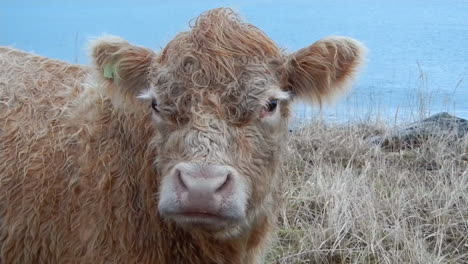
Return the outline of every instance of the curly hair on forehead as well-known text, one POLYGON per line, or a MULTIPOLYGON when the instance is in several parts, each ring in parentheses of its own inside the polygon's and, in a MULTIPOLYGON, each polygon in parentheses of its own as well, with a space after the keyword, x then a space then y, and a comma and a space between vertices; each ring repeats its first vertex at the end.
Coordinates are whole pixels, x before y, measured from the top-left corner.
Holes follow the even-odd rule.
POLYGON ((197 18, 191 25, 191 31, 181 33, 172 40, 163 51, 160 58, 160 62, 174 62, 177 64, 186 66, 194 63, 200 68, 198 74, 194 73, 190 78, 194 83, 204 87, 214 83, 221 84, 226 84, 238 78, 242 66, 248 63, 264 63, 267 58, 278 58, 282 54, 280 48, 262 31, 256 27, 243 21, 232 9, 226 8, 218 8, 206 12, 197 18))
POLYGON ((190 37, 198 51, 219 56, 249 56, 274 57, 279 55, 280 51, 276 44, 262 31, 256 27, 248 23, 242 21, 238 14, 231 9, 227 8, 220 8, 206 12, 196 19, 195 23, 191 26, 192 30, 190 34, 190 37))

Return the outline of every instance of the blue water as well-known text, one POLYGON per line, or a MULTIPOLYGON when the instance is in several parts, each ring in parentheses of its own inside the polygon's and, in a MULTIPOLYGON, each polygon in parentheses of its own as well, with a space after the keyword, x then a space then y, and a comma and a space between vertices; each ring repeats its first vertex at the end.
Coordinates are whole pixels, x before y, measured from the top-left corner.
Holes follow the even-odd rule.
POLYGON ((355 38, 366 44, 369 49, 367 65, 348 96, 334 104, 325 106, 321 110, 298 104, 295 113, 301 120, 319 115, 328 120, 339 120, 359 119, 376 116, 387 120, 416 118, 421 114, 426 115, 442 111, 447 111, 468 119, 468 0, 414 0, 372 1, 368 0, 328 1, 282 1, 264 0, 242 1, 142 1, 80 1, 76 3, 61 1, 15 1, 3 0, 0 4, 0 45, 8 45, 31 52, 76 63, 88 63, 86 44, 90 38, 106 34, 118 35, 139 45, 160 49, 180 31, 187 30, 189 21, 204 11, 221 6, 229 6, 241 13, 247 20, 262 29, 281 46, 291 52, 308 45, 321 38, 331 35, 343 35, 355 38))

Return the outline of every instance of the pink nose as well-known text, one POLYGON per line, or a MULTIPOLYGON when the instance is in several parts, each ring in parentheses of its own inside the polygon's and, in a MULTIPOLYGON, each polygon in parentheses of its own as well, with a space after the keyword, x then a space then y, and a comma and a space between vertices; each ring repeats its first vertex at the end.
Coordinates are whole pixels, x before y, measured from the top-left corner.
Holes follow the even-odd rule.
POLYGON ((177 191, 180 193, 186 192, 194 198, 208 199, 216 194, 222 195, 225 192, 229 191, 230 183, 232 180, 233 175, 230 169, 226 167, 213 165, 205 166, 185 164, 180 164, 175 167, 174 173, 177 178, 176 185, 177 191))
POLYGON ((240 219, 245 215, 245 211, 247 195, 247 189, 234 168, 228 166, 209 164, 202 164, 187 163, 183 162, 178 164, 172 169, 170 174, 166 175, 163 180, 160 193, 159 210, 162 215, 174 218, 182 217, 184 221, 188 219, 199 219, 213 218, 222 219, 240 219))

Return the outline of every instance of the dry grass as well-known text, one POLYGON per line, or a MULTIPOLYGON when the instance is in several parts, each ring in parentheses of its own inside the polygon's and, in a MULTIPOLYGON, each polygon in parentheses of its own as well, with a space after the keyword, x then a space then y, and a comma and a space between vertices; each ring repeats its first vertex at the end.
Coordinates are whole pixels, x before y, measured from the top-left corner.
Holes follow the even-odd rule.
POLYGON ((277 241, 267 258, 269 263, 468 263, 468 136, 457 141, 445 136, 426 138, 419 147, 403 149, 385 149, 368 142, 370 136, 389 133, 392 128, 377 124, 343 125, 328 125, 318 122, 293 133, 289 144, 290 148, 285 170, 288 183, 285 187, 286 199, 281 211, 280 224, 277 241))

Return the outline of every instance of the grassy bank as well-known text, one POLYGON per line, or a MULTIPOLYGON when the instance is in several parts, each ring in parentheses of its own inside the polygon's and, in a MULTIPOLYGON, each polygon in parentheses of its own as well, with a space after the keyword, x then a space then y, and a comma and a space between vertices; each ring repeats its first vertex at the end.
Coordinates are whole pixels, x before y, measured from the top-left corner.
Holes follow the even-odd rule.
POLYGON ((392 128, 377 124, 331 125, 315 122, 309 126, 294 132, 290 140, 284 175, 287 183, 283 188, 286 197, 280 213, 280 226, 276 241, 268 257, 268 263, 468 263, 468 135, 458 141, 446 136, 436 136, 424 139, 419 146, 407 148, 393 147, 384 148, 369 142, 371 136, 389 134, 392 128))

